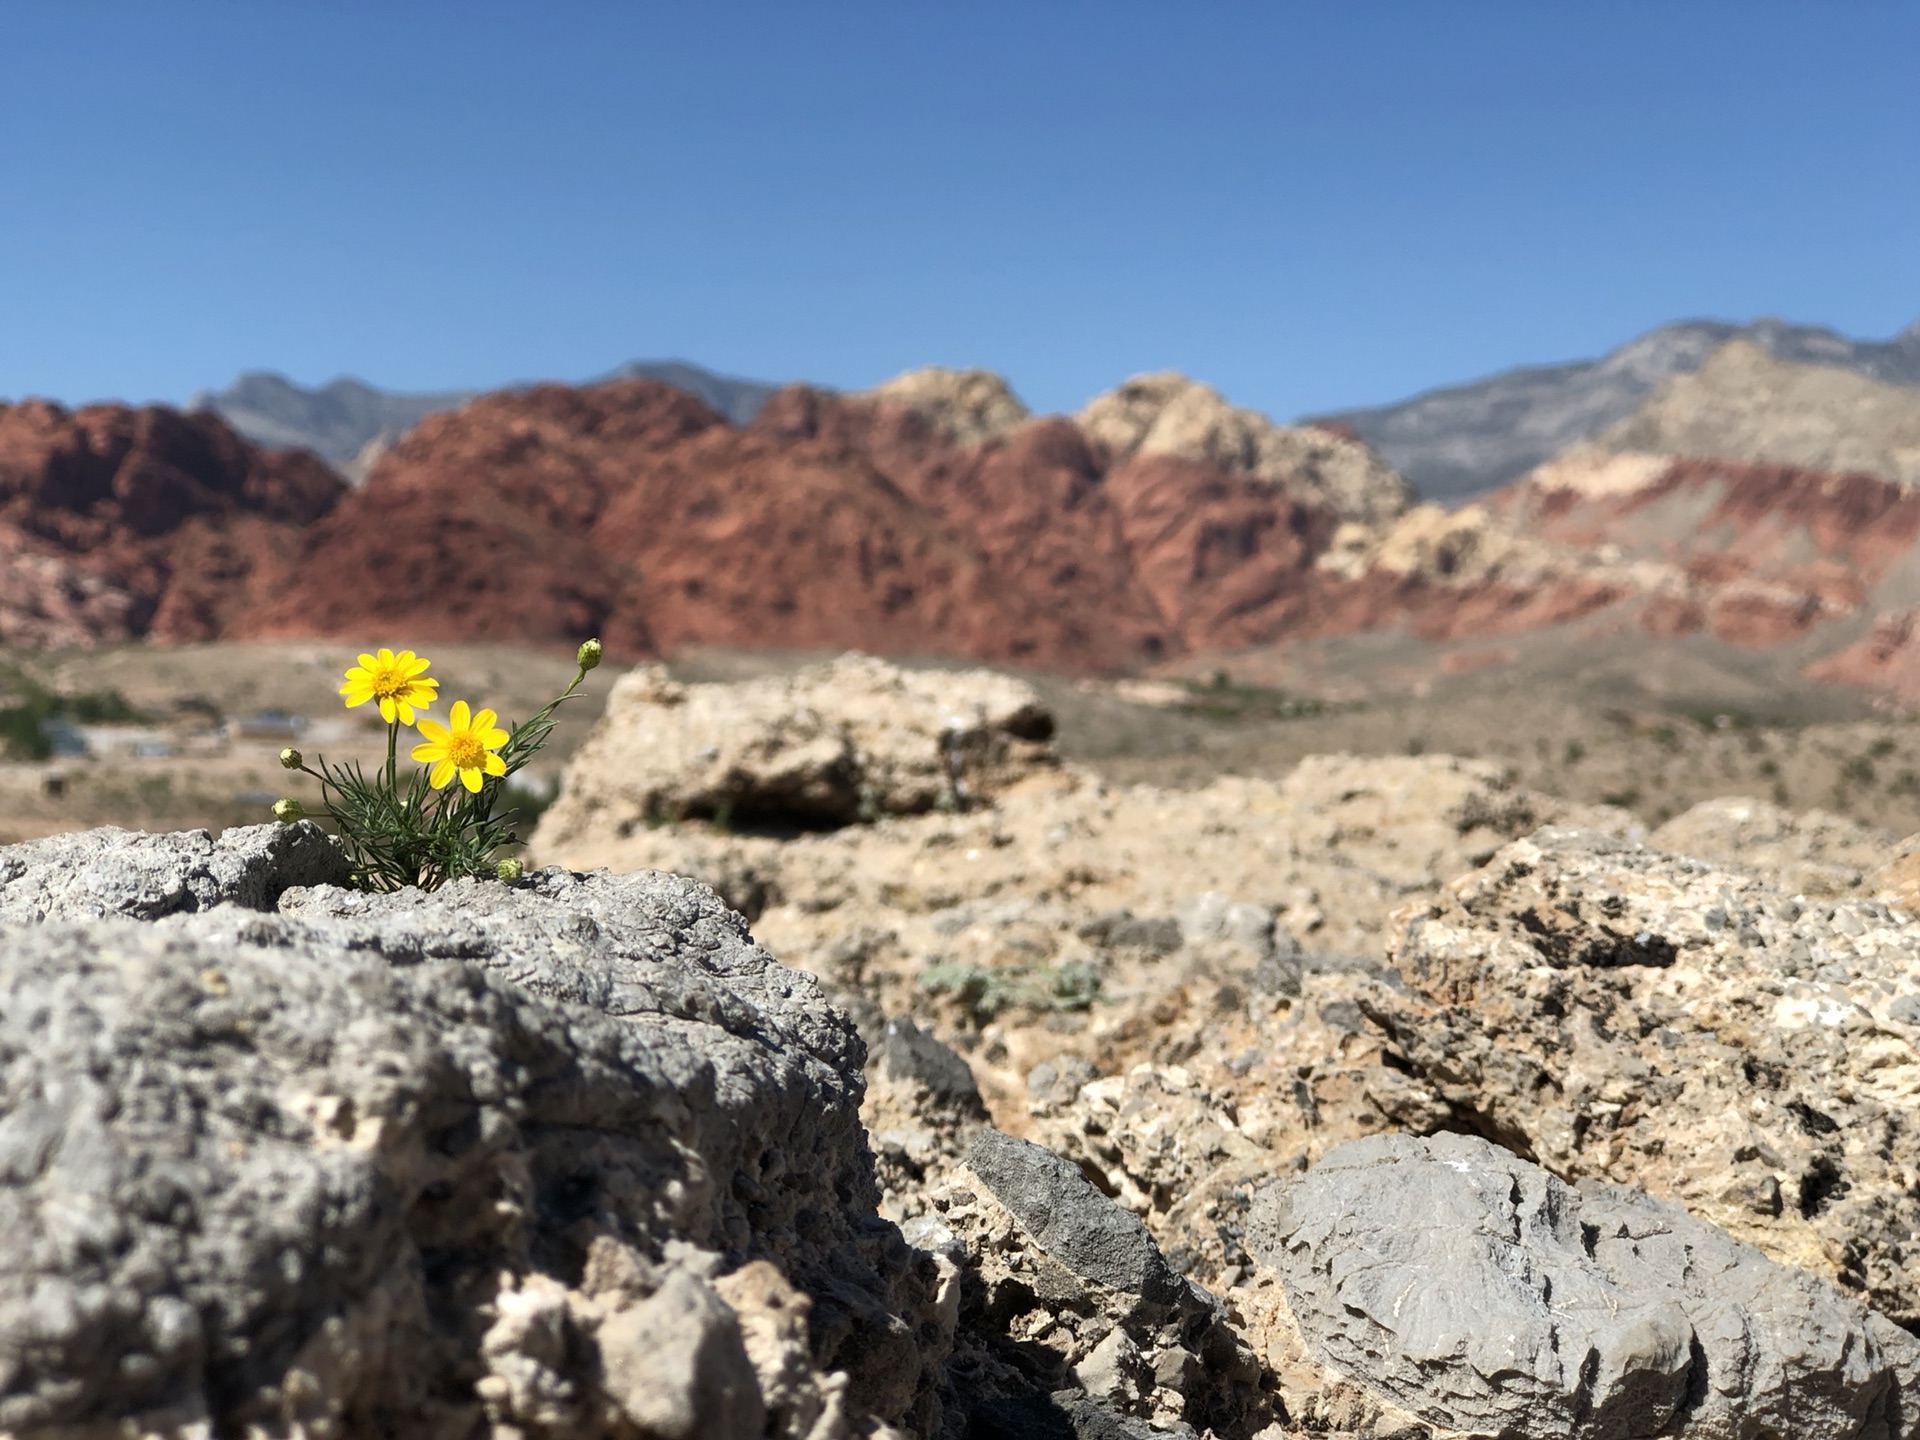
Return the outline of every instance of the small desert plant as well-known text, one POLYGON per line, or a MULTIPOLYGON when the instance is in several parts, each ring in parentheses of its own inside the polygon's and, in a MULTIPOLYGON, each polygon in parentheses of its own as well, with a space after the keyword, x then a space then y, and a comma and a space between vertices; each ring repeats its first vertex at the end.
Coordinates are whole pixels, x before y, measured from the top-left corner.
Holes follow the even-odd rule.
POLYGON ((15 670, 0 671, 0 689, 7 697, 0 701, 0 755, 17 760, 44 760, 54 752, 48 723, 62 720, 80 724, 134 723, 147 718, 114 689, 71 695, 62 695, 15 670))
POLYGON ((929 995, 953 995, 977 1023, 986 1023, 1004 1009, 1017 1007, 1038 1011, 1062 1011, 1085 1010, 1095 1001, 1102 985, 1098 973, 1084 962, 1068 961, 1058 966, 1026 965, 995 967, 947 959, 930 965, 918 980, 919 988, 929 995))
MULTIPOLYGON (((431 662, 409 650, 362 654, 338 687, 348 709, 375 701, 387 726, 387 761, 370 778, 356 761, 333 766, 316 755, 315 768, 293 747, 280 752, 281 765, 320 781, 322 813, 345 849, 356 887, 383 892, 412 885, 430 891, 455 878, 487 874, 510 880, 519 874, 519 861, 498 858, 498 851, 517 843, 511 802, 502 805, 507 780, 533 758, 551 734, 558 705, 576 696, 586 674, 601 662, 601 642, 589 639, 578 648, 576 675, 563 692, 526 721, 504 731, 492 709, 473 710, 465 700, 453 702, 446 725, 414 714, 435 704, 439 681, 424 676, 431 662), (408 754, 424 767, 401 776, 396 762, 401 726, 414 727, 423 739, 408 754)), ((291 823, 308 817, 298 800, 282 799, 272 807, 280 821, 291 823)))
POLYGON ((1851 758, 1842 765, 1840 773, 1842 782, 1866 787, 1872 785, 1876 779, 1876 769, 1871 759, 1863 755, 1851 758))

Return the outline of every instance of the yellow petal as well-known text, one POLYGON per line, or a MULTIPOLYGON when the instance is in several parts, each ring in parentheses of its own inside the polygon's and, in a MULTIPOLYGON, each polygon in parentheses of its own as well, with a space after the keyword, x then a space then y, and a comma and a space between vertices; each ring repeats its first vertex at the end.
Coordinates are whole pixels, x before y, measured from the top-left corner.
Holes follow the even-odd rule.
POLYGON ((483 766, 485 774, 492 776, 503 776, 506 772, 506 764, 503 758, 494 754, 487 754, 483 766))
POLYGON ((445 787, 452 777, 456 767, 450 759, 443 758, 433 765, 429 775, 430 785, 436 789, 445 787))
POLYGON ((474 793, 478 793, 482 787, 482 776, 479 767, 465 767, 460 769, 461 780, 466 789, 474 793))
POLYGON ((496 749, 506 744, 511 738, 509 731, 495 728, 479 735, 482 744, 489 749, 496 749))
POLYGON ((449 733, 445 726, 431 719, 423 718, 417 722, 415 728, 429 740, 442 745, 449 739, 449 733))
POLYGON ((390 668, 394 662, 393 652, 388 648, 382 646, 377 653, 377 661, 380 668, 390 668))
POLYGON ((424 658, 410 657, 409 662, 405 668, 405 674, 409 677, 417 676, 429 668, 431 662, 424 658))
POLYGON ((395 706, 393 700, 386 696, 381 696, 378 702, 379 710, 384 721, 389 724, 393 724, 395 720, 395 706))
POLYGON ((397 698, 395 704, 401 723, 408 726, 412 726, 416 722, 413 708, 406 698, 397 698))
POLYGON ((454 701, 449 714, 449 720, 452 730, 456 732, 463 732, 471 728, 471 714, 469 705, 465 700, 454 701))
POLYGON ((482 709, 474 715, 471 724, 473 731, 478 732, 490 730, 494 727, 497 717, 496 713, 491 709, 482 709))
POLYGON ((368 653, 362 653, 358 655, 359 667, 367 671, 373 670, 377 663, 375 656, 368 653))
POLYGON ((444 758, 446 752, 443 745, 430 742, 423 742, 410 748, 410 758, 417 762, 424 763, 436 762, 444 758))

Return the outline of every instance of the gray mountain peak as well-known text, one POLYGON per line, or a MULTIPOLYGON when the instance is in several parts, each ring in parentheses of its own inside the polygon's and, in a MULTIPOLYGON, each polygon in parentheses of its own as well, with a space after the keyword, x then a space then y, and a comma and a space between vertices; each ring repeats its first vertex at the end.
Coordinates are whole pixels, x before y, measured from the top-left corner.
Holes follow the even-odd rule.
MULTIPOLYGON (((341 377, 319 387, 304 387, 276 372, 246 371, 224 390, 199 392, 188 407, 216 411, 244 437, 266 445, 310 449, 357 484, 378 454, 427 414, 458 407, 482 392, 475 390, 408 392, 382 390, 353 377, 341 377)), ((595 379, 652 378, 689 392, 735 424, 747 423, 776 387, 769 383, 719 374, 681 360, 631 361, 595 379)))
POLYGON ((1557 452, 1623 420, 1668 376, 1697 371, 1711 353, 1736 336, 1749 339, 1780 359, 1846 369, 1888 383, 1920 386, 1920 320, 1886 341, 1856 341, 1826 327, 1799 325, 1768 316, 1745 324, 1699 319, 1674 322, 1638 336, 1597 359, 1513 369, 1467 383, 1428 391, 1393 404, 1346 411, 1319 418, 1348 423, 1429 499, 1459 500, 1514 479, 1557 452))

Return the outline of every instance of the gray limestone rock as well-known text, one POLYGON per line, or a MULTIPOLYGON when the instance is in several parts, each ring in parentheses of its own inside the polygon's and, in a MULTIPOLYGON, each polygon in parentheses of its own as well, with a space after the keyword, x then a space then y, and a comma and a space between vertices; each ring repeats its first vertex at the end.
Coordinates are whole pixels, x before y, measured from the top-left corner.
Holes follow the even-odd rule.
POLYGON ((1161 1303, 1174 1303, 1185 1291, 1139 1218, 1101 1193, 1075 1164, 1036 1144, 988 1128, 975 1137, 965 1157, 972 1170, 1042 1250, 1081 1277, 1161 1303))
POLYGON ((720 1302, 699 1293, 713 1335, 682 1357, 686 1391, 634 1399, 636 1338, 658 1328, 666 1287, 765 1258, 809 1295, 814 1360, 851 1376, 845 1399, 860 1412, 898 1421, 921 1392, 915 1257, 880 1221, 858 1110, 864 1047, 812 978, 779 967, 705 886, 676 877, 539 874, 516 886, 464 881, 434 894, 363 895, 322 885, 285 896, 282 913, 245 909, 291 876, 301 835, 286 827, 210 843, 203 837, 132 837, 130 861, 61 890, 42 845, 0 852, 27 918, 94 908, 172 912, 153 925, 121 919, 0 926, 0 1433, 154 1431, 467 1436, 490 1424, 581 1440, 626 1433, 634 1405, 692 1419, 695 1434, 760 1433, 720 1302))
POLYGON ((830 1005, 815 978, 779 965, 753 940, 745 920, 698 880, 653 872, 577 875, 549 866, 510 886, 479 878, 456 881, 429 895, 413 889, 377 895, 320 885, 289 896, 271 918, 232 912, 192 921, 193 931, 269 945, 308 942, 375 954, 397 967, 447 960, 467 961, 499 974, 532 993, 633 1021, 665 1017, 707 1025, 751 1042, 778 1041, 794 1056, 820 1060, 810 1083, 840 1085, 864 1065, 865 1049, 849 1020, 830 1005))
POLYGON ((897 1016, 886 1020, 881 1043, 881 1059, 890 1077, 915 1083, 927 1090, 935 1100, 968 1114, 979 1113, 984 1117, 984 1107, 974 1073, 965 1058, 931 1033, 920 1029, 909 1016, 897 1016))
POLYGON ((159 834, 106 827, 0 848, 0 924, 22 924, 53 920, 83 920, 117 916, 148 920, 230 904, 254 910, 271 910, 285 891, 296 886, 346 883, 349 868, 341 850, 316 824, 303 822, 292 825, 273 824, 229 829, 217 840, 203 830, 159 834))
POLYGON ((1300 1180, 1262 1190, 1249 1217, 1249 1249, 1280 1276, 1298 1328, 1327 1365, 1435 1426, 1505 1440, 1552 1440, 1673 1435, 1693 1440, 1745 1440, 1766 1434, 1809 1440, 1889 1440, 1909 1433, 1920 1394, 1912 1385, 1920 1344, 1818 1277, 1768 1260, 1714 1227, 1639 1192, 1591 1183, 1578 1191, 1485 1140, 1446 1133, 1425 1139, 1392 1133, 1340 1145, 1300 1180))

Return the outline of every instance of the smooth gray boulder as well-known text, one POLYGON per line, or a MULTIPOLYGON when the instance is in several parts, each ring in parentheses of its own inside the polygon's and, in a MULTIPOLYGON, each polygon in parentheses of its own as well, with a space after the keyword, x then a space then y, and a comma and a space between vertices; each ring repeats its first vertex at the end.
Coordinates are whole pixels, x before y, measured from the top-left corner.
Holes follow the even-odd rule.
POLYGON ((287 889, 297 886, 346 883, 350 870, 342 850, 314 823, 303 822, 232 828, 214 840, 206 830, 154 833, 103 827, 0 848, 0 924, 28 924, 51 920, 83 920, 119 916, 147 920, 229 904, 269 911, 287 889))
MULTIPOLYGON (((913 1253, 880 1221, 860 1117, 862 1043, 810 977, 779 967, 705 886, 676 876, 546 873, 511 887, 487 881, 374 897, 321 885, 283 895, 283 912, 244 909, 240 883, 158 920, 0 925, 0 1434, 219 1433, 465 1437, 487 1430, 610 1440, 672 1416, 700 1435, 784 1424, 782 1406, 818 1409, 846 1370, 845 1412, 899 1421, 924 1393, 919 1341, 930 1314, 913 1253), (753 1260, 767 1260, 810 1297, 809 1357, 761 1376, 765 1397, 743 1390, 740 1336, 768 1324, 710 1296, 710 1285, 753 1260), (698 1298, 704 1338, 680 1362, 643 1339, 698 1298), (661 1376, 685 1375, 687 1394, 663 1394, 661 1376)), ((96 876, 88 900, 142 892, 150 857, 202 854, 191 837, 151 837, 130 877, 96 876)), ((185 893, 226 864, 216 841, 212 859, 184 862, 185 893)))
POLYGON ((1248 1248, 1279 1275, 1299 1330, 1326 1365, 1437 1427, 1504 1440, 1608 1440, 1669 1434, 1691 1440, 1891 1440, 1911 1434, 1920 1398, 1920 1343, 1815 1275, 1775 1263, 1716 1228, 1639 1192, 1593 1183, 1578 1189, 1478 1137, 1388 1134, 1337 1146, 1301 1179, 1261 1191, 1249 1215, 1248 1248))

